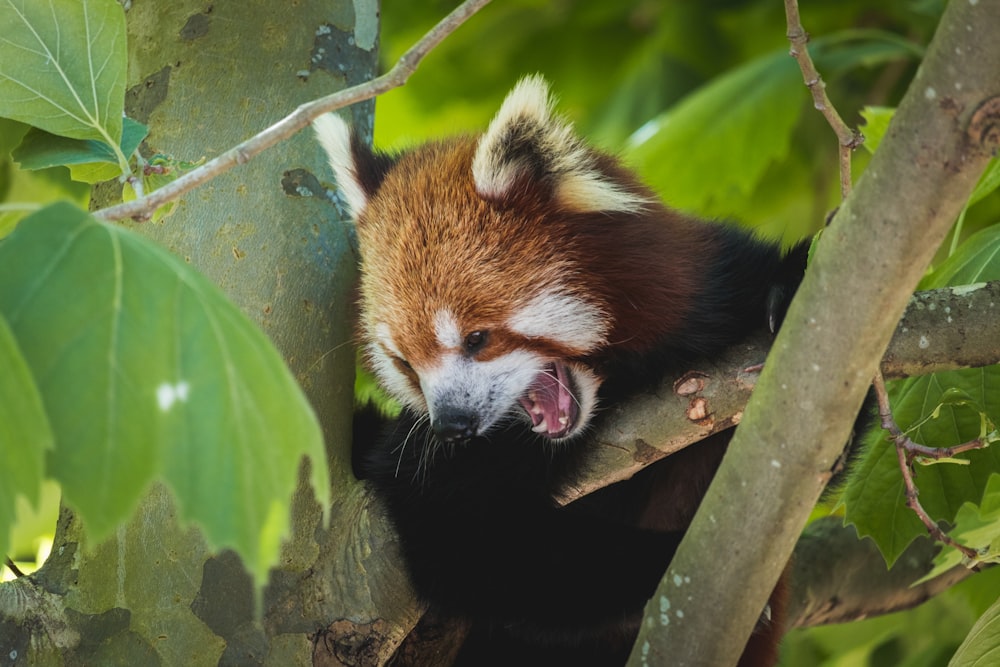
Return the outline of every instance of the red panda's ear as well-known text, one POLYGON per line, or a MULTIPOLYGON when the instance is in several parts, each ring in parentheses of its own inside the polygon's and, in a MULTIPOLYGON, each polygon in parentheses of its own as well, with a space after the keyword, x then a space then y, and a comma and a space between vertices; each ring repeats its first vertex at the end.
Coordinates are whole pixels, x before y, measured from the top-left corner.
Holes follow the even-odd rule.
POLYGON ((313 127, 319 142, 326 152, 331 166, 336 177, 338 187, 346 200, 352 217, 356 220, 378 188, 395 162, 391 156, 373 151, 339 116, 330 113, 313 120, 313 127))
POLYGON ((520 186, 530 183, 545 183, 551 190, 551 195, 562 207, 579 212, 609 211, 638 212, 649 202, 644 197, 617 181, 599 166, 598 153, 588 148, 575 133, 570 123, 553 114, 548 85, 540 75, 522 78, 508 95, 483 136, 479 140, 472 165, 477 192, 487 200, 502 201, 520 186))

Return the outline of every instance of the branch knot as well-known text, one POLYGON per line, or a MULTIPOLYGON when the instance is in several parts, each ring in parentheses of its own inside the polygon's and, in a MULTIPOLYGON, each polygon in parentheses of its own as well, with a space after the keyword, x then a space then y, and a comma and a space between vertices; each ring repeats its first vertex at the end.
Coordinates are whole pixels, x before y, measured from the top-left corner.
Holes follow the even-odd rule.
POLYGON ((969 123, 968 134, 974 142, 995 155, 1000 147, 1000 96, 992 96, 984 101, 973 113, 969 123))

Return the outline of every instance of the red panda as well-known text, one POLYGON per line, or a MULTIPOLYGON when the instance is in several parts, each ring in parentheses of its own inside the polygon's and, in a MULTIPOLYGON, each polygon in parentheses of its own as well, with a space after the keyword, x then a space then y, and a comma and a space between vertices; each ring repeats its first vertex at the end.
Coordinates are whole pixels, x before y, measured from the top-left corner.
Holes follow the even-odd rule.
MULTIPOLYGON (((621 665, 627 658, 641 615, 695 511, 729 440, 725 434, 671 456, 631 479, 560 508, 552 497, 579 475, 588 451, 598 446, 591 434, 609 408, 660 382, 667 373, 736 342, 782 314, 805 269, 805 244, 788 254, 734 226, 699 220, 670 209, 614 158, 587 146, 567 121, 554 114, 546 82, 536 75, 518 82, 483 135, 445 139, 391 155, 370 150, 334 115, 314 122, 357 230, 362 257, 360 332, 367 360, 383 387, 405 407, 378 439, 359 432, 355 441, 354 469, 373 486, 398 531, 408 572, 417 593, 437 614, 472 623, 456 665, 621 665)), ((781 594, 777 590, 740 664, 773 664, 783 624, 781 594)))

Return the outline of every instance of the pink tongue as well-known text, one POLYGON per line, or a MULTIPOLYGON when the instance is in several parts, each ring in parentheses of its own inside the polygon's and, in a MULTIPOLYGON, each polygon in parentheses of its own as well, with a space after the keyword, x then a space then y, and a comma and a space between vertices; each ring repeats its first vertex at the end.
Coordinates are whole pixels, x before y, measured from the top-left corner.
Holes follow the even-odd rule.
POLYGON ((538 375, 526 395, 519 400, 531 418, 534 426, 538 426, 544 419, 546 426, 544 433, 552 437, 561 437, 575 424, 577 413, 576 403, 569 389, 569 377, 563 364, 554 363, 538 375))

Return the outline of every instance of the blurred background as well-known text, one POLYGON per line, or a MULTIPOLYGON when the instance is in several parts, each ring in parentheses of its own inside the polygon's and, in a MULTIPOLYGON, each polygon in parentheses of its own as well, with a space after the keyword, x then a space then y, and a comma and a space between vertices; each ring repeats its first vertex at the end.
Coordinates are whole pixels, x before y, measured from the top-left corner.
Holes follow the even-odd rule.
MULTIPOLYGON (((390 92, 376 102, 375 143, 383 149, 399 149, 437 136, 483 130, 512 85, 524 74, 543 73, 558 98, 558 107, 595 145, 620 156, 673 206, 709 218, 737 220, 787 244, 818 231, 840 200, 836 137, 814 107, 795 61, 789 57, 783 4, 772 0, 496 0, 431 53, 404 87, 390 92)), ((802 21, 812 36, 811 51, 835 106, 848 124, 859 128, 870 141, 853 155, 853 178, 858 178, 917 67, 945 4, 944 0, 802 0, 802 21)), ((792 632, 785 641, 782 665, 854 665, 924 667, 945 665, 973 622, 1000 594, 1000 573, 983 573, 915 610, 848 625, 792 632)), ((27 127, 0 120, 0 200, 41 203, 69 198, 86 207, 89 186, 71 181, 67 168, 22 172, 8 156, 27 127)), ((383 71, 457 4, 456 0, 381 0, 383 71)), ((12 557, 26 571, 46 557, 58 507, 58 488, 50 482, 39 513, 19 499, 12 557)), ((970 208, 956 235, 963 238, 999 218, 1000 196, 995 192, 970 208)), ((0 209, 0 238, 24 212, 0 209)))

